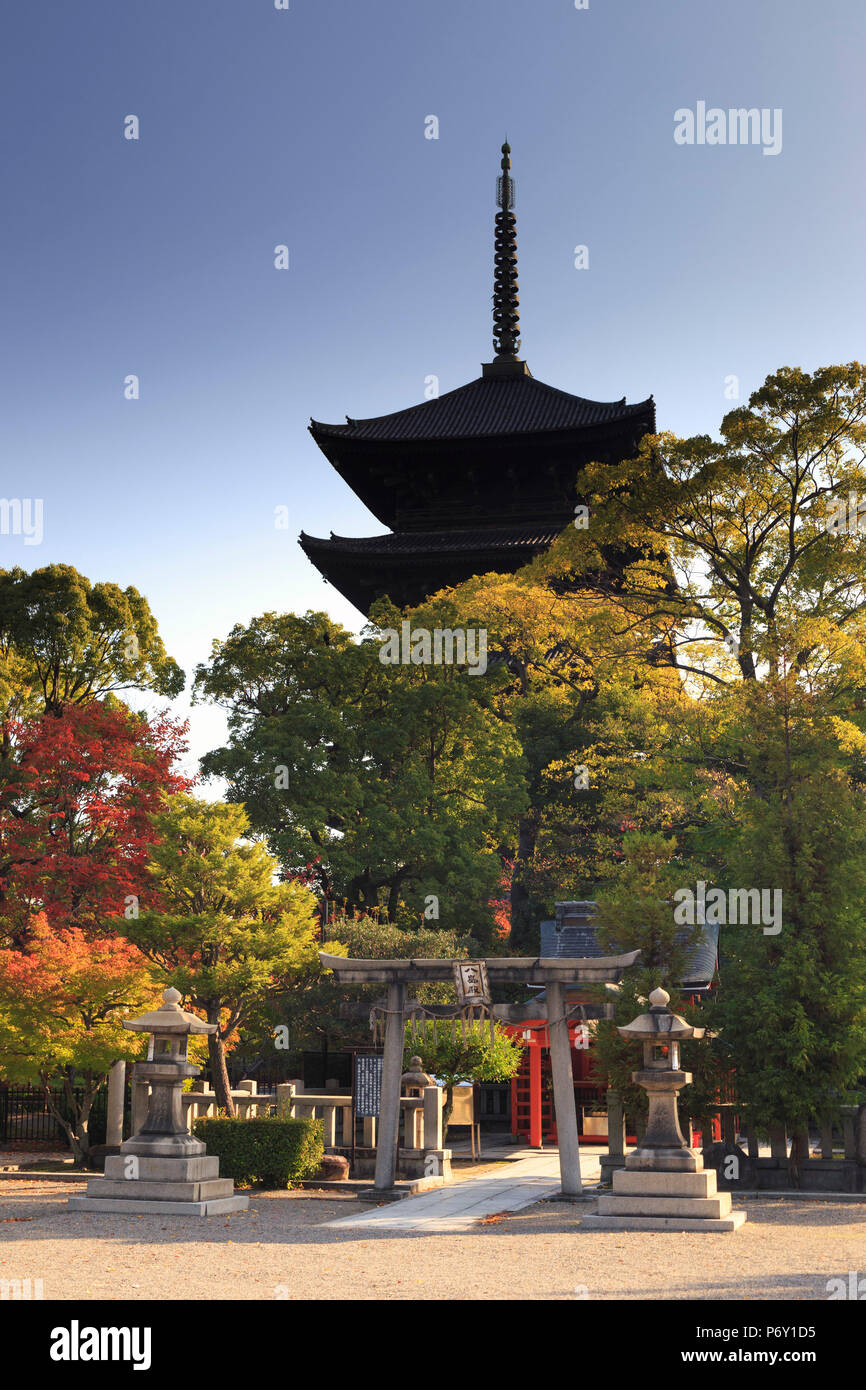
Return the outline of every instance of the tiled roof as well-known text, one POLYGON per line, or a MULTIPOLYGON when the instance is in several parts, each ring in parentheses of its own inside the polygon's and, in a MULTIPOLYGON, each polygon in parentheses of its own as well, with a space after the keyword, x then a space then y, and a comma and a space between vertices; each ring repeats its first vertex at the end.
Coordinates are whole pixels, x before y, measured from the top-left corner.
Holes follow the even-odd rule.
POLYGON ((386 533, 379 536, 360 538, 343 537, 332 533, 329 539, 315 537, 302 532, 299 541, 305 551, 327 549, 331 554, 342 553, 372 558, 383 558, 400 555, 428 555, 432 553, 481 553, 492 550, 521 550, 536 551, 550 546, 559 533, 556 529, 538 529, 521 527, 465 530, 461 531, 411 532, 386 533))
MULTIPOLYGON (((552 920, 541 922, 540 953, 542 957, 575 958, 593 958, 609 954, 601 946, 597 937, 597 928, 592 924, 590 911, 563 915, 558 909, 565 907, 591 907, 591 904, 557 904, 558 919, 563 923, 560 931, 556 930, 557 922, 552 920)), ((709 985, 715 972, 719 943, 719 925, 705 924, 702 939, 693 950, 680 983, 683 987, 703 988, 709 985)), ((680 940, 687 940, 691 932, 684 930, 680 935, 680 940)))
POLYGON ((654 428, 655 408, 652 398, 633 405, 626 404, 625 398, 614 402, 596 402, 562 391, 527 375, 499 378, 481 377, 442 396, 388 415, 333 425, 311 421, 310 429, 314 436, 327 435, 353 439, 387 441, 479 437, 573 429, 624 422, 642 416, 647 417, 650 428, 654 428))

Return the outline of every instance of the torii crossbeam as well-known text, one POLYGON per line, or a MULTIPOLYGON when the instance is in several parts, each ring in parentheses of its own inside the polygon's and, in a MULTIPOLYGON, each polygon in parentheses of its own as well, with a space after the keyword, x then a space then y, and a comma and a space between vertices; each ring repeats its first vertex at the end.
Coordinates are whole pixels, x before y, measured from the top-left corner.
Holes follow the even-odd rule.
MULTIPOLYGON (((636 951, 621 956, 573 959, 554 957, 488 958, 485 963, 490 984, 515 983, 545 987, 546 1005, 533 1005, 534 1017, 547 1016, 549 1034, 562 1188, 565 1196, 578 1196, 582 1193, 577 1122, 565 1001, 566 987, 582 984, 616 984, 640 953, 636 951)), ((453 981, 455 960, 445 958, 388 960, 353 959, 319 952, 321 962, 344 984, 387 984, 388 990, 379 1126, 374 1187, 383 1192, 394 1189, 407 988, 425 982, 453 981)), ((513 1006, 493 1006, 494 1017, 504 1017, 513 1006)))

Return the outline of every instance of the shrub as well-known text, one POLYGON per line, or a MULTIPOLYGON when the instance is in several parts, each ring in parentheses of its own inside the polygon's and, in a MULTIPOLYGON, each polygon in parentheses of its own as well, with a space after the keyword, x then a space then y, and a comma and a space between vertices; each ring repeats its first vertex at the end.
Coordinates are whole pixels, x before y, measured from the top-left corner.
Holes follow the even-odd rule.
POLYGON ((236 1183, 247 1185, 257 1182, 269 1187, 288 1188, 315 1172, 321 1162, 324 1151, 323 1134, 321 1121, 306 1119, 282 1119, 275 1117, 243 1119, 219 1117, 197 1119, 194 1124, 194 1135, 205 1142, 209 1155, 218 1156, 220 1161, 220 1176, 233 1178, 236 1183))

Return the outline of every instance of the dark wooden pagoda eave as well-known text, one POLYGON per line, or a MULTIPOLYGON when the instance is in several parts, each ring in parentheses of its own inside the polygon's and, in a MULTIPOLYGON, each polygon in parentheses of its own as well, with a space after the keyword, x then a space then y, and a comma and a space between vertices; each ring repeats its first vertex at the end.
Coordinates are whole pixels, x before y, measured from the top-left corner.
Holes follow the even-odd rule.
POLYGON ((375 599, 387 594, 399 608, 414 606, 439 589, 448 588, 474 575, 489 572, 511 574, 545 551, 551 542, 551 536, 539 537, 536 543, 506 548, 492 544, 486 545, 482 538, 472 550, 456 551, 420 548, 416 550, 385 553, 374 551, 359 551, 341 548, 341 538, 323 539, 301 533, 300 542, 305 554, 326 580, 366 617, 375 599))
MULTIPOLYGON (((533 458, 560 459, 562 467, 576 470, 598 453, 599 458, 621 459, 633 455, 642 436, 655 431, 655 406, 651 398, 620 418, 567 428, 411 439, 369 439, 331 431, 337 428, 312 421, 308 428, 319 448, 345 483, 383 526, 398 528, 400 514, 417 495, 419 485, 427 485, 424 475, 433 469, 442 487, 452 478, 457 492, 464 488, 468 466, 474 471, 479 488, 499 486, 504 458, 514 459, 518 466, 533 458)), ((537 480, 533 468, 526 467, 528 487, 537 480)))

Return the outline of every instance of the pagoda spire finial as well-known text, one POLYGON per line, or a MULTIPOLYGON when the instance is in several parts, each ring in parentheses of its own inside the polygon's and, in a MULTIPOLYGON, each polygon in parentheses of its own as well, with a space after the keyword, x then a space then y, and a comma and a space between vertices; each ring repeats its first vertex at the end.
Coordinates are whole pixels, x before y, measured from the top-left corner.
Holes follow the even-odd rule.
POLYGON ((497 180, 497 198, 498 210, 495 221, 494 323, 493 343, 498 359, 515 360, 520 346, 517 265, 516 220, 513 210, 515 199, 515 186, 511 173, 510 146, 507 141, 502 145, 501 174, 497 180))

